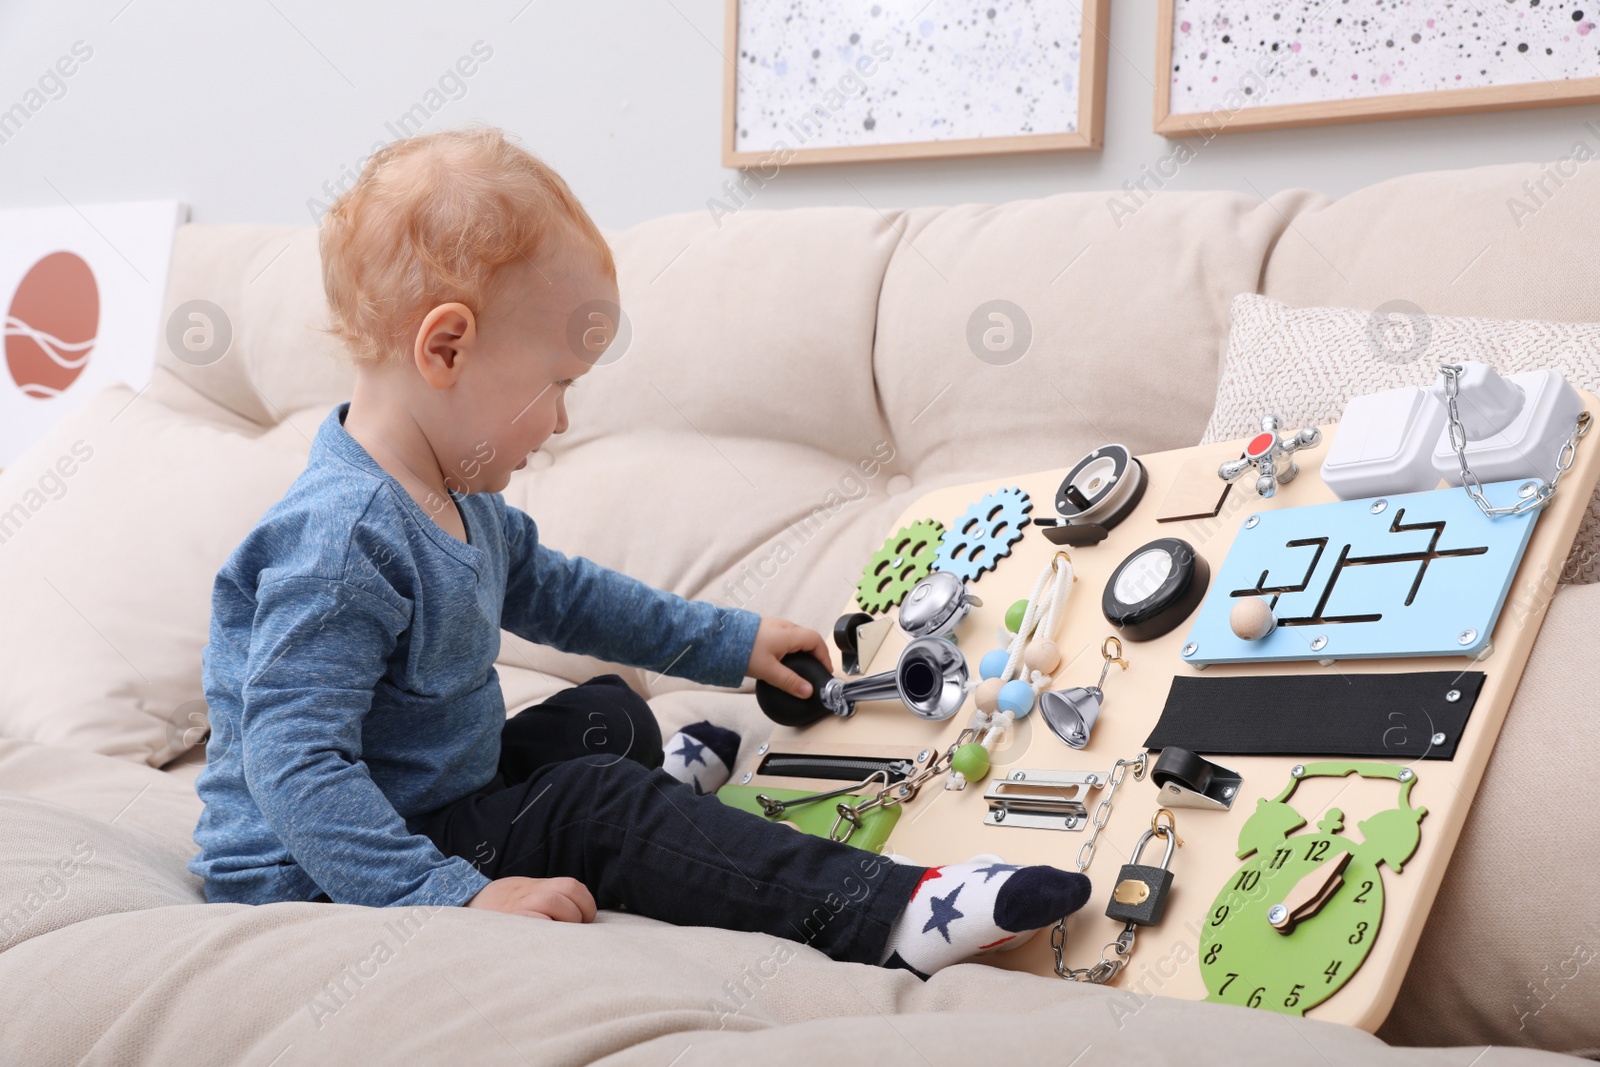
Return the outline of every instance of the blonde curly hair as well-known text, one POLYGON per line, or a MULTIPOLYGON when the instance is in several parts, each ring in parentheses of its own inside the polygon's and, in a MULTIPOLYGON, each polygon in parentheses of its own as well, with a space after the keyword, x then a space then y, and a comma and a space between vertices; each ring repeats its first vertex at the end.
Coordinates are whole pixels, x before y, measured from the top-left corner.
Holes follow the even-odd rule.
POLYGON ((369 158, 355 184, 335 201, 319 224, 323 282, 332 321, 326 330, 341 341, 358 367, 409 360, 411 339, 427 312, 442 303, 461 302, 481 318, 501 266, 523 260, 534 262, 547 241, 571 234, 594 249, 607 276, 616 281, 615 259, 596 225, 557 172, 493 127, 476 125, 403 139, 385 146, 369 158))

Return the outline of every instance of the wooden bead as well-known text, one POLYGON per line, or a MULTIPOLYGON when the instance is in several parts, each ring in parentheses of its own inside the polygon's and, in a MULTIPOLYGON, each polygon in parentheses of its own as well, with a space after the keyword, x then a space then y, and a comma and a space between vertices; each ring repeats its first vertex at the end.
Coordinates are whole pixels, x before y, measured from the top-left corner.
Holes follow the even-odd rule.
POLYGON ((974 697, 977 708, 987 713, 994 713, 998 708, 999 693, 1004 683, 997 678, 983 679, 976 689, 974 697))
POLYGON ((1239 599, 1230 611, 1229 622, 1232 632, 1242 640, 1254 641, 1263 639, 1275 630, 1277 621, 1270 607, 1265 600, 1259 597, 1245 597, 1239 599))
POLYGON ((1056 645, 1048 640, 1036 640, 1029 645, 1023 656, 1023 662, 1029 670, 1035 670, 1045 674, 1053 674, 1061 662, 1061 655, 1056 645))

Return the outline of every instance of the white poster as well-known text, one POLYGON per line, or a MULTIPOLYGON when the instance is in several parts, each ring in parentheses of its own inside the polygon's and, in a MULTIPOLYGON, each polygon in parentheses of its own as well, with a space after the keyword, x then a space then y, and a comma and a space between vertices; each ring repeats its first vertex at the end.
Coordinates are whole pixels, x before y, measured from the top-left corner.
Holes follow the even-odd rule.
POLYGON ((5 307, 4 373, 0 373, 0 468, 9 464, 50 426, 107 384, 120 381, 137 390, 148 384, 162 327, 161 320, 175 228, 187 219, 188 207, 175 200, 0 210, 0 306, 5 307))

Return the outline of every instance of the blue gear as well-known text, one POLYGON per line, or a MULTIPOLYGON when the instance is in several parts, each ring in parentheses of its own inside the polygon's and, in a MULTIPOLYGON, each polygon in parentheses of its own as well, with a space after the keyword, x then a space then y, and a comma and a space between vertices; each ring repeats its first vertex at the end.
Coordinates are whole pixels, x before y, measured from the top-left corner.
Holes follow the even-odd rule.
POLYGON ((966 581, 973 581, 996 566, 999 560, 1009 555, 1013 544, 1022 537, 1023 530, 1031 521, 1032 502, 1028 494, 1018 487, 1006 487, 990 493, 973 505, 944 533, 932 569, 952 573, 966 581))

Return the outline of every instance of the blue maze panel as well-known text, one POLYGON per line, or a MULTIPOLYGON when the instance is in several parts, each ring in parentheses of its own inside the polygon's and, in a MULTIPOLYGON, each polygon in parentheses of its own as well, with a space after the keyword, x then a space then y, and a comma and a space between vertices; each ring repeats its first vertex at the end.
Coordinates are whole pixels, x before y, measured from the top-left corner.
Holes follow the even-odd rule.
MULTIPOLYGON (((1374 498, 1260 511, 1253 526, 1241 527, 1183 645, 1182 658, 1194 664, 1476 654, 1486 647, 1539 513, 1487 518, 1460 487, 1385 497, 1385 507, 1374 513, 1374 498), (1243 596, 1260 596, 1271 605, 1278 627, 1264 639, 1249 642, 1234 635, 1228 620, 1233 605, 1243 596)), ((1502 506, 1517 502, 1522 479, 1483 486, 1491 505, 1502 506)))

